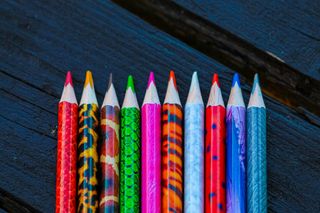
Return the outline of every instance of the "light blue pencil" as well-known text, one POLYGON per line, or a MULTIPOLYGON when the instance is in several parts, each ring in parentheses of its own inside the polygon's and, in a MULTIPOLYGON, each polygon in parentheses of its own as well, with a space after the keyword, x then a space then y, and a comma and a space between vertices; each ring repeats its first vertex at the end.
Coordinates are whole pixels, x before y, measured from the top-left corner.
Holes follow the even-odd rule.
POLYGON ((227 137, 226 143, 227 149, 227 170, 226 174, 227 186, 227 213, 246 213, 246 123, 246 109, 243 101, 242 92, 241 92, 239 75, 236 73, 234 76, 231 90, 227 107, 227 115, 226 119, 227 133, 226 137, 227 137))
POLYGON ((185 112, 184 123, 185 127, 184 136, 185 141, 184 150, 184 169, 185 167, 184 176, 184 213, 200 213, 204 212, 204 104, 202 98, 199 84, 197 75, 194 71, 188 97, 185 107, 185 112))
POLYGON ((250 98, 247 111, 247 207, 248 213, 267 213, 267 179, 266 156, 266 108, 263 99, 262 93, 260 88, 258 74, 255 74, 254 81, 250 98))

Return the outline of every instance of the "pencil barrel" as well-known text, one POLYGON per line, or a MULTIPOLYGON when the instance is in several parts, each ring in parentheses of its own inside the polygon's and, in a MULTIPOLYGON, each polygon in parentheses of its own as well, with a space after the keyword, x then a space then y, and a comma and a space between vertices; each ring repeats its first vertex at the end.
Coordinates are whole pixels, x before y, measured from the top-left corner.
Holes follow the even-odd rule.
POLYGON ((98 106, 95 104, 82 104, 79 108, 79 132, 78 155, 78 212, 97 212, 98 208, 98 178, 97 174, 98 170, 98 152, 97 148, 98 142, 98 137, 99 115, 98 106))
POLYGON ((120 163, 120 212, 140 212, 140 111, 136 108, 121 108, 121 140, 120 163))
POLYGON ((183 145, 182 136, 183 138, 182 127, 183 115, 181 106, 177 104, 164 104, 162 110, 162 213, 171 212, 175 212, 179 213, 183 212, 183 145))
POLYGON ((101 120, 100 124, 102 140, 101 139, 100 154, 100 161, 101 179, 99 209, 100 213, 110 213, 119 211, 119 161, 120 141, 119 134, 120 118, 119 120, 120 111, 118 106, 114 106, 106 105, 101 110, 100 117, 101 115, 101 120))
POLYGON ((245 107, 236 106, 232 106, 227 108, 227 116, 226 120, 227 130, 227 177, 227 213, 246 213, 246 137, 245 112, 245 107))
POLYGON ((157 213, 161 213, 161 162, 161 104, 144 104, 142 108, 142 130, 141 128, 142 136, 142 155, 141 159, 142 165, 141 190, 141 201, 142 207, 141 212, 146 213, 150 212, 157 213))
POLYGON ((226 146, 226 141, 225 110, 224 106, 208 106, 206 109, 206 127, 205 150, 205 212, 210 213, 226 212, 226 146))
POLYGON ((265 108, 257 107, 250 107, 247 111, 247 163, 248 173, 247 180, 247 201, 248 213, 263 213, 267 212, 267 183, 266 150, 266 112, 265 108))
POLYGON ((188 104, 185 106, 184 123, 185 132, 184 139, 184 204, 184 212, 189 213, 195 213, 197 212, 202 213, 204 210, 204 108, 203 104, 188 104))
POLYGON ((77 146, 78 124, 78 105, 66 102, 60 102, 58 109, 58 133, 57 156, 56 185, 56 213, 71 212, 76 212, 76 182, 77 168, 76 170, 77 162, 77 146))

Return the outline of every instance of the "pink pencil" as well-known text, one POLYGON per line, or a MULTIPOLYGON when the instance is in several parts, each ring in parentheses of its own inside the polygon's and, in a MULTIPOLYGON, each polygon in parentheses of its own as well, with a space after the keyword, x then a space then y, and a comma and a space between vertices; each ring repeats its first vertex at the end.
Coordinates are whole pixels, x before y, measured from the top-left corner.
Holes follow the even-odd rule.
POLYGON ((142 157, 141 194, 142 198, 141 199, 142 213, 152 212, 155 213, 161 213, 161 145, 161 107, 155 84, 154 79, 154 75, 151 71, 149 78, 148 85, 144 99, 142 107, 142 157))

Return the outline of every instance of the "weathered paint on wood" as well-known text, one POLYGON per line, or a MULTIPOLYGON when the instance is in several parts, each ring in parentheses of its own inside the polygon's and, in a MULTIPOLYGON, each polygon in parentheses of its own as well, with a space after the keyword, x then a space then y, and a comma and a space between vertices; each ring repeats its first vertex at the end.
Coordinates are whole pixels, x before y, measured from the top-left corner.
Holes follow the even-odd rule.
MULTIPOLYGON (((0 126, 3 132, 0 144, 0 166, 4 172, 0 172, 0 189, 15 198, 42 212, 53 212, 55 195, 55 177, 57 106, 63 87, 66 71, 70 69, 73 73, 76 93, 79 101, 86 69, 92 69, 99 103, 101 104, 107 85, 108 72, 113 72, 120 103, 123 100, 127 75, 134 74, 138 99, 141 105, 147 81, 149 70, 155 70, 158 91, 162 101, 164 97, 169 70, 175 69, 182 103, 185 103, 192 72, 197 69, 205 101, 208 97, 211 75, 215 72, 219 73, 225 102, 230 90, 232 71, 214 60, 198 52, 176 39, 160 31, 111 2, 59 1, 33 2, 5 0, 1 2, 0 37, 0 95, 1 99, 0 112, 0 126)), ((307 121, 294 111, 267 96, 265 100, 268 108, 268 186, 269 212, 314 212, 320 208, 319 200, 320 191, 314 189, 319 186, 320 169, 319 152, 320 148, 319 127, 307 121)), ((247 103, 252 79, 242 79, 244 86, 244 95, 247 103)), ((8 209, 12 207, 0 202, 0 207, 8 209)), ((0 192, 0 200, 4 200, 4 195, 0 192)), ((314 120, 320 121, 315 115, 314 120)), ((27 208, 21 203, 21 208, 27 208)))
POLYGON ((267 51, 283 60, 297 69, 308 75, 320 80, 320 15, 320 1, 308 0, 299 0, 287 1, 271 0, 267 1, 259 0, 248 1, 228 0, 214 0, 216 1, 206 0, 197 1, 189 0, 175 0, 178 4, 207 19, 215 23, 229 31, 241 37, 260 48, 267 51))

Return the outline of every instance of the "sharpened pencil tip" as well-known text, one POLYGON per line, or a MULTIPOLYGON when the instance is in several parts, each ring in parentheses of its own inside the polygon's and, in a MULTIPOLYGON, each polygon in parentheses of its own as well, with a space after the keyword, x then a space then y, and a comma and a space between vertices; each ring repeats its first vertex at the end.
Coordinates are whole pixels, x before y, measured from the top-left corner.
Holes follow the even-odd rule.
POLYGON ((128 78, 127 85, 127 89, 131 88, 132 91, 135 92, 134 83, 132 75, 129 75, 128 78))
POLYGON ((218 75, 217 73, 214 73, 212 80, 212 85, 215 83, 220 87, 218 75))
POLYGON ((171 70, 170 73, 169 82, 171 78, 172 79, 175 87, 177 89, 176 81, 175 74, 173 70, 171 70))
POLYGON ((73 86, 72 77, 71 71, 68 71, 66 77, 65 84, 63 85, 67 86, 69 83, 72 87, 73 86))
POLYGON ((257 85, 258 87, 259 83, 259 77, 257 72, 254 77, 254 80, 252 89, 252 93, 253 93, 257 85))
POLYGON ((238 73, 235 73, 233 77, 232 87, 235 86, 236 82, 240 88, 241 87, 240 82, 240 78, 238 73))
POLYGON ((93 80, 92 73, 89 69, 86 73, 85 84, 86 87, 89 83, 90 85, 90 87, 93 88, 93 80))
POLYGON ((111 86, 113 82, 113 76, 111 72, 109 75, 109 79, 107 91, 108 91, 111 86))
POLYGON ((199 84, 197 72, 195 72, 197 71, 193 72, 191 83, 191 87, 193 87, 197 85, 195 84, 199 84))
POLYGON ((149 77, 148 84, 148 88, 152 82, 155 84, 154 75, 154 73, 152 72, 150 72, 149 77))

